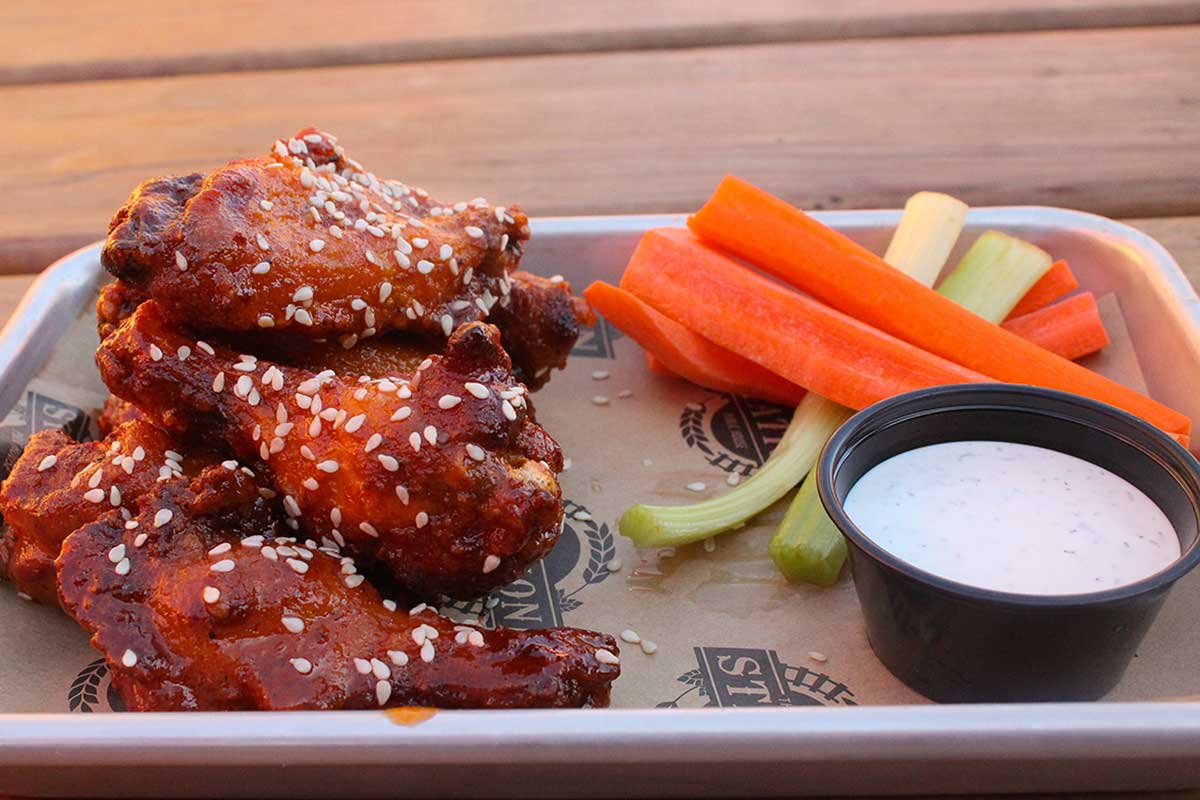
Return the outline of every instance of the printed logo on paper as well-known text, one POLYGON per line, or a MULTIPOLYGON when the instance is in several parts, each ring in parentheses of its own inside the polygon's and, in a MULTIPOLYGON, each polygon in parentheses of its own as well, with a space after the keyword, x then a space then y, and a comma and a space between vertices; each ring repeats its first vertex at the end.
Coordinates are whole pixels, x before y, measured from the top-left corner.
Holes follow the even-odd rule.
POLYGON ((699 451, 708 463, 730 473, 745 477, 750 475, 765 461, 786 430, 794 410, 784 406, 725 393, 718 393, 701 402, 689 402, 681 413, 679 424, 681 435, 687 445, 699 451))
POLYGON ((36 432, 51 428, 63 428, 74 440, 83 441, 93 439, 92 419, 84 410, 31 390, 26 390, 21 399, 0 425, 0 441, 22 445, 36 432))
POLYGON ((579 337, 571 352, 570 356, 577 357, 616 359, 614 344, 618 339, 624 338, 624 334, 604 318, 598 317, 595 325, 590 328, 581 328, 579 337))
POLYGON ((564 498, 565 523, 562 534, 555 546, 544 559, 532 565, 521 578, 494 592, 485 600, 449 603, 443 610, 452 610, 466 617, 483 618, 485 626, 532 629, 565 625, 565 615, 582 606, 584 593, 590 587, 601 583, 609 577, 608 563, 616 556, 615 537, 608 525, 592 520, 585 507, 564 498))
POLYGON ((122 700, 111 683, 108 666, 104 659, 100 658, 91 662, 81 669, 69 688, 68 695, 68 710, 77 713, 87 713, 113 711, 120 712, 126 710, 122 700))
POLYGON ((845 684, 820 671, 784 663, 776 651, 763 649, 710 647, 695 647, 694 652, 698 667, 679 676, 677 681, 687 687, 673 699, 656 704, 658 708, 700 707, 811 706, 817 705, 848 706, 857 705, 854 694, 845 684))

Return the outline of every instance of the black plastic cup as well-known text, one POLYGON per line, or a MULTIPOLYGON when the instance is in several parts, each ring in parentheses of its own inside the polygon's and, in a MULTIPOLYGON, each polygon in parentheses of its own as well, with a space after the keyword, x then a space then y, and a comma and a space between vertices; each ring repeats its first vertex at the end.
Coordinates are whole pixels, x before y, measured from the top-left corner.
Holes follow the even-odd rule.
POLYGON ((1068 393, 1008 384, 969 384, 916 391, 875 404, 852 417, 831 437, 820 457, 817 478, 821 500, 830 517, 847 538, 854 579, 872 648, 887 669, 916 691, 939 702, 1085 701, 1098 699, 1116 686, 1174 583, 1200 563, 1200 465, 1180 444, 1148 423, 1113 407, 1068 393), (854 484, 872 467, 901 452, 938 443, 965 440, 1007 441, 1052 449, 1087 460, 1128 480, 1161 508, 1181 541, 1181 558, 1158 573, 1124 586, 1088 594, 1032 595, 1003 592, 969 586, 923 571, 883 549, 849 519, 842 504, 854 484))

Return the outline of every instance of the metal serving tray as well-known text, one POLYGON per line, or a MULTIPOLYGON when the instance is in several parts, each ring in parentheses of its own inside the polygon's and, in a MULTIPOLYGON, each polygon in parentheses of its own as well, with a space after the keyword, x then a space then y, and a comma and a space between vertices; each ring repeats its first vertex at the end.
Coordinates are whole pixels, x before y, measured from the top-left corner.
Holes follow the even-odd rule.
MULTIPOLYGON (((699 794, 752 795, 945 793, 1189 788, 1200 785, 1200 702, 1157 702, 1029 705, 812 707, 476 712, 441 712, 418 725, 404 726, 377 712, 145 714, 0 714, 0 794, 95 796, 411 796, 584 797, 699 794)), ((987 228, 1007 230, 1070 260, 1084 288, 1118 294, 1150 391, 1161 399, 1200 420, 1200 299, 1162 246, 1128 226, 1088 214, 1041 207, 975 208, 968 217, 968 234, 987 228)), ((9 410, 101 280, 97 244, 60 259, 35 283, 0 336, 0 412, 9 410)), ((682 216, 559 218, 537 219, 525 265, 540 273, 562 272, 577 285, 618 276, 641 232, 651 227, 682 224, 682 216)), ((816 217, 880 251, 900 215, 897 210, 816 213, 816 217)))

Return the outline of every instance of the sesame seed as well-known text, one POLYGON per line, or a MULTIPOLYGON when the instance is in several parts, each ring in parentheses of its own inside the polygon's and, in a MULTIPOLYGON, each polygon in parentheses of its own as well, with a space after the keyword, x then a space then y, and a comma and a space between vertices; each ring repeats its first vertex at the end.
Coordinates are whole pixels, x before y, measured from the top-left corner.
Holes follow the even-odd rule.
POLYGON ((517 417, 515 409, 510 401, 506 399, 502 402, 502 406, 503 415, 510 421, 515 421, 517 417))
POLYGON ((394 665, 399 666, 404 666, 408 664, 409 659, 407 655, 404 651, 396 650, 388 650, 387 655, 394 665))
POLYGON ((174 254, 175 262, 178 269, 182 272, 187 271, 188 267, 188 261, 181 251, 176 250, 174 254))
POLYGON ((464 382, 464 388, 473 396, 478 399, 485 399, 490 396, 490 392, 488 388, 482 384, 477 382, 464 382))
POLYGON ((308 434, 312 437, 317 437, 321 433, 322 427, 321 417, 317 416, 312 419, 308 428, 308 434))
POLYGON ((263 546, 260 551, 263 556, 269 560, 276 561, 278 560, 278 555, 273 547, 269 546, 263 546))
POLYGON ((391 421, 402 421, 407 418, 412 414, 412 408, 405 406, 397 409, 391 417, 391 421))
POLYGON ((316 464, 316 468, 321 471, 332 474, 337 472, 339 468, 338 462, 333 460, 326 460, 316 464))
POLYGON ((609 397, 601 395, 597 395, 592 397, 591 402, 595 405, 600 406, 604 406, 609 404, 609 397))
POLYGON ((578 510, 572 515, 575 520, 580 521, 590 521, 594 518, 585 510, 578 510))
POLYGON ((384 680, 381 680, 376 683, 375 690, 376 699, 379 706, 384 706, 390 698, 392 691, 391 684, 384 680))
POLYGON ((370 453, 382 443, 382 437, 380 433, 375 433, 368 439, 364 448, 364 453, 370 453))
POLYGON ((210 566, 211 572, 224 573, 232 572, 236 566, 234 561, 230 559, 225 559, 215 563, 210 566))
POLYGON ((271 201, 263 199, 265 200, 261 200, 259 204, 261 209, 265 211, 271 211, 273 208, 273 204, 271 201))
POLYGON ((314 239, 310 241, 309 246, 310 250, 315 253, 320 252, 324 248, 325 244, 324 240, 320 239, 314 239))
POLYGON ((606 563, 606 569, 610 572, 617 572, 621 570, 623 566, 623 562, 618 558, 613 558, 606 563))
POLYGON ((825 663, 828 661, 828 657, 823 653, 816 651, 810 651, 807 655, 812 661, 819 663, 825 663))
POLYGON ((435 656, 435 650, 432 641, 427 639, 421 647, 420 654, 421 660, 426 663, 432 662, 435 656))
POLYGON ((268 240, 260 233, 256 235, 257 244, 260 249, 264 251, 270 250, 270 244, 268 240))
POLYGON ((295 311, 294 318, 298 324, 306 326, 313 326, 313 320, 310 314, 306 309, 300 308, 295 311))
POLYGON ((302 658, 291 658, 289 662, 297 672, 303 675, 307 675, 312 671, 313 667, 312 663, 308 659, 302 658))
POLYGON ((478 630, 471 630, 466 637, 469 644, 475 647, 484 647, 484 638, 482 632, 478 630))
POLYGON ((438 402, 439 408, 446 410, 454 408, 461 403, 461 398, 454 395, 446 394, 441 397, 438 402))
POLYGON ((429 243, 427 239, 416 237, 411 240, 412 242, 412 246, 418 249, 422 249, 426 247, 429 243))
POLYGON ((362 584, 366 577, 357 574, 353 574, 344 579, 344 583, 347 587, 352 589, 357 587, 362 584))
POLYGON ((429 521, 429 517, 427 513, 423 511, 417 513, 415 520, 416 527, 419 529, 425 527, 429 521))
POLYGON ((464 231, 472 238, 478 238, 483 237, 484 233, 482 229, 476 226, 465 226, 464 231))
POLYGON ((118 575, 125 576, 130 572, 131 566, 131 561, 127 558, 123 558, 115 566, 114 570, 118 575))
POLYGON ((208 551, 208 555, 211 557, 219 555, 228 552, 232 549, 232 544, 225 542, 212 548, 208 551))
POLYGON ((391 677, 391 671, 387 664, 381 660, 373 657, 370 662, 374 676, 381 681, 391 677))
POLYGON ((485 575, 492 572, 499 567, 501 560, 498 556, 490 554, 485 558, 482 571, 485 575))
POLYGON ((88 483, 89 488, 96 488, 100 482, 102 477, 102 473, 101 468, 97 468, 91 475, 89 478, 88 483))
POLYGON ((397 605, 395 601, 390 599, 385 599, 381 602, 387 611, 394 612, 397 610, 397 605))
POLYGON ((127 668, 131 668, 137 664, 138 657, 132 650, 128 649, 124 651, 121 660, 121 664, 127 668))
POLYGON ((241 545, 245 547, 257 548, 262 546, 264 538, 262 535, 252 535, 241 540, 241 545))
POLYGON ((285 563, 294 571, 299 574, 305 574, 308 570, 308 564, 304 561, 292 558, 288 558, 285 563))
POLYGON ((296 517, 301 515, 301 511, 297 502, 291 495, 286 495, 283 501, 285 512, 292 517, 296 517))
POLYGON ((619 658, 611 652, 605 649, 598 649, 595 654, 596 660, 602 664, 611 665, 618 665, 620 662, 619 658))
POLYGON ((398 388, 395 383, 387 379, 383 379, 376 385, 380 392, 388 393, 395 392, 398 388))
POLYGON ((473 443, 468 443, 465 448, 467 453, 470 458, 476 461, 483 461, 485 458, 485 451, 477 445, 473 443))
POLYGON ((705 483, 697 481, 698 482, 692 482, 687 484, 686 487, 689 491, 696 492, 701 492, 705 491, 707 487, 705 483))
POLYGON ((450 336, 453 330, 453 318, 448 314, 444 314, 440 319, 442 330, 446 336, 450 336))
POLYGON ((428 260, 422 259, 417 262, 417 271, 422 274, 430 274, 434 268, 434 264, 428 260))
POLYGON ((108 557, 109 561, 115 564, 122 560, 125 556, 126 550, 124 543, 114 546, 108 553, 108 557))
POLYGON ((305 627, 305 623, 300 618, 288 616, 284 616, 282 619, 282 624, 287 631, 294 634, 298 634, 304 631, 305 627))
POLYGON ((379 538, 379 534, 376 528, 371 523, 364 521, 359 524, 359 529, 372 538, 379 538))
POLYGON ((370 662, 365 659, 359 658, 354 658, 353 662, 357 672, 361 674, 366 675, 372 672, 370 662))
POLYGON ((177 356, 180 361, 186 361, 190 357, 191 353, 191 348, 185 345, 183 345, 178 348, 177 352, 177 356))
POLYGON ((212 604, 216 603, 220 600, 221 594, 220 590, 218 588, 210 586, 205 586, 202 592, 202 600, 207 604, 212 604))
POLYGON ((593 380, 599 381, 608 379, 610 376, 610 372, 602 370, 597 370, 592 372, 591 376, 593 380))
POLYGON ((732 473, 727 476, 726 483, 730 486, 736 486, 740 483, 741 477, 738 473, 732 473))
POLYGON ((382 454, 377 457, 384 469, 390 472, 394 472, 398 470, 399 466, 397 459, 389 455, 382 454))
POLYGON ((342 513, 339 507, 333 507, 329 514, 331 523, 335 526, 339 526, 342 521, 342 513))
MULTIPOLYGON (((428 607, 427 603, 421 602, 409 609, 408 614, 411 616, 415 616, 425 611, 428 607)), ((420 644, 423 640, 424 634, 424 626, 422 625, 419 630, 422 632, 422 639, 416 643, 420 644)))
POLYGON ((344 430, 349 433, 355 433, 362 425, 366 419, 366 414, 362 413, 349 418, 344 425, 344 430))
POLYGON ((306 286, 302 286, 293 293, 292 300, 293 302, 298 303, 306 302, 312 300, 314 295, 312 287, 306 286))
POLYGON ((439 249, 439 258, 444 261, 449 260, 453 255, 453 248, 448 244, 442 244, 439 249))
POLYGON ((157 346, 152 343, 149 347, 149 351, 151 359, 156 362, 160 360, 163 356, 163 351, 157 346))
POLYGON ((423 434, 426 441, 431 445, 436 445, 438 436, 437 429, 432 425, 427 425, 424 429, 423 434))
POLYGON ((645 654, 652 655, 657 651, 658 645, 651 640, 643 639, 640 644, 641 648, 645 654))
POLYGON ((633 391, 629 389, 624 389, 619 391, 617 395, 619 399, 630 399, 633 395, 633 391))
POLYGON ((409 439, 410 445, 414 451, 419 452, 421 444, 421 439, 419 434, 415 431, 410 434, 409 439))
POLYGON ((395 485, 395 493, 402 503, 407 506, 409 503, 409 493, 407 488, 402 485, 395 485))
POLYGON ((83 496, 86 501, 94 503, 100 503, 105 499, 106 495, 103 489, 96 488, 98 489, 92 489, 85 493, 83 496))
POLYGON ((43 458, 40 462, 37 468, 37 472, 43 472, 55 466, 57 462, 57 456, 52 454, 43 458))

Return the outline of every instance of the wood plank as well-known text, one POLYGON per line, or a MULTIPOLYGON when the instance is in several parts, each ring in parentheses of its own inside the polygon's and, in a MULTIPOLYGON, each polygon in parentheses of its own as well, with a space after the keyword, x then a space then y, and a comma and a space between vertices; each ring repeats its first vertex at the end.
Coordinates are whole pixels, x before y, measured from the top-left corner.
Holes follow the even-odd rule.
POLYGON ((157 0, 99 3, 89 0, 65 0, 53 3, 21 3, 7 9, 0 33, 0 83, 26 83, 477 57, 832 39, 1200 23, 1200 2, 1175 0, 879 0, 743 0, 734 4, 721 0, 615 0, 603 3, 519 0, 502 4, 476 0, 447 4, 438 0, 346 0, 336 5, 336 15, 309 12, 286 0, 211 0, 202 4, 157 0))
POLYGON ((338 133, 349 152, 380 174, 399 177, 449 200, 483 195, 497 202, 520 201, 537 215, 677 211, 698 207, 724 172, 736 172, 808 208, 892 207, 921 187, 953 192, 973 204, 1048 204, 1129 217, 1200 214, 1200 26, 1165 28, 876 40, 506 59, 0 88, 9 157, 0 168, 0 273, 38 270, 53 256, 103 235, 109 216, 141 179, 208 168, 234 157, 264 152, 272 140, 312 123, 338 133))

